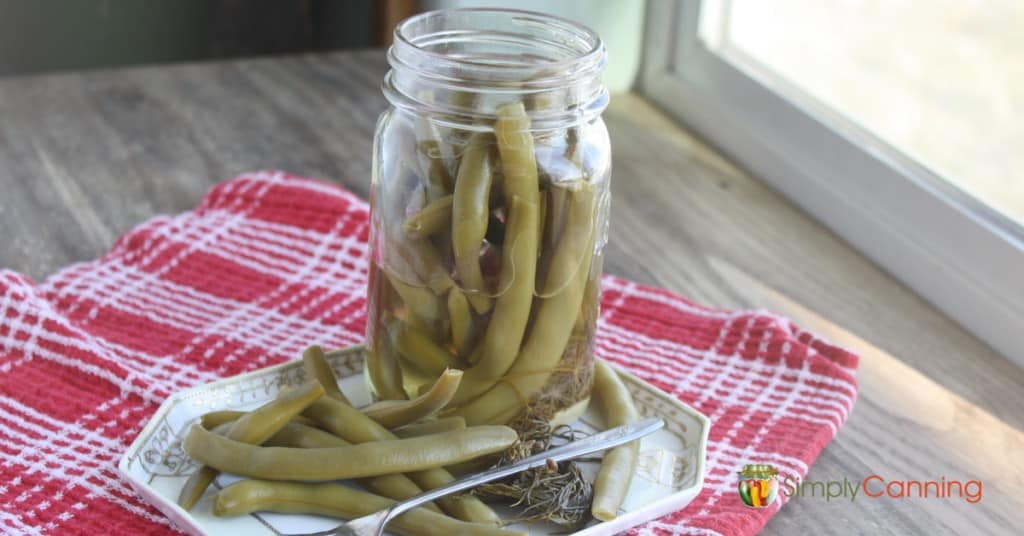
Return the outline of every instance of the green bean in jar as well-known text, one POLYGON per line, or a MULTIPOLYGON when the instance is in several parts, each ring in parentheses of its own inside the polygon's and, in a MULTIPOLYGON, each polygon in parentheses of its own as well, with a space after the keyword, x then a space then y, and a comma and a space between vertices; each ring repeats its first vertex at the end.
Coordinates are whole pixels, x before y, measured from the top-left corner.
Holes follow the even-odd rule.
POLYGON ((487 9, 432 12, 408 19, 397 28, 383 90, 392 106, 379 119, 374 143, 367 329, 367 377, 378 400, 414 399, 449 368, 463 370, 463 377, 442 415, 462 417, 469 424, 513 424, 537 417, 556 423, 572 421, 587 406, 593 382, 594 338, 599 305, 601 266, 607 235, 611 160, 608 135, 600 115, 609 100, 601 79, 606 51, 593 31, 566 20, 541 14, 487 9))

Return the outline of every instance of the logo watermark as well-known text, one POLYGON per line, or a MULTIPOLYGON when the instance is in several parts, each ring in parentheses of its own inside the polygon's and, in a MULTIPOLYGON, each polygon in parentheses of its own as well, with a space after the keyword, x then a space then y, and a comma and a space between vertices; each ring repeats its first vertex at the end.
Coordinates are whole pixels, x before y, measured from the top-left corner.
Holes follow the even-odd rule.
POLYGON ((771 505, 780 494, 788 498, 820 498, 827 501, 838 500, 856 501, 859 496, 869 499, 961 499, 971 504, 981 502, 983 495, 983 483, 979 480, 959 480, 942 477, 936 480, 888 480, 877 473, 858 480, 852 480, 845 477, 841 480, 801 480, 788 475, 779 480, 777 469, 768 464, 745 465, 738 475, 738 489, 741 501, 749 507, 761 508, 771 505))
POLYGON ((777 477, 778 472, 773 466, 766 464, 747 465, 739 472, 738 491, 741 499, 747 507, 763 508, 772 504, 777 498, 779 489, 777 477))

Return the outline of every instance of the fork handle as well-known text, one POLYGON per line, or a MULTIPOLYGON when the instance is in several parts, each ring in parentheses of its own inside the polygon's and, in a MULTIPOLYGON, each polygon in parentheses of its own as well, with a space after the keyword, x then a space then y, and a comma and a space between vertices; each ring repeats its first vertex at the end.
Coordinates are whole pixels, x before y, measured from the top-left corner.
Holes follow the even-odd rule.
POLYGON ((639 439, 656 431, 664 426, 664 420, 656 418, 651 418, 618 427, 545 451, 512 464, 492 469, 464 478, 425 492, 393 505, 387 510, 380 526, 382 526, 395 517, 418 506, 442 497, 512 475, 525 470, 546 465, 549 460, 557 462, 582 456, 607 449, 639 439))

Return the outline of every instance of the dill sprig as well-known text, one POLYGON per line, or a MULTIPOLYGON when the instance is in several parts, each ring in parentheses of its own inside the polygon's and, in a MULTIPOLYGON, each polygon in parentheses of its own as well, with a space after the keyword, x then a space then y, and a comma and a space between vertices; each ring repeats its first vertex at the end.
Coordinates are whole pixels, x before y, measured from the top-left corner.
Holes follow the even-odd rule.
MULTIPOLYGON (((508 502, 513 507, 523 507, 521 514, 506 521, 510 524, 520 522, 549 521, 571 530, 579 527, 589 520, 593 492, 592 485, 583 474, 578 464, 573 461, 557 464, 551 461, 545 466, 527 470, 501 481, 480 486, 473 493, 508 502)), ((520 440, 503 453, 496 466, 506 465, 576 439, 584 434, 567 425, 552 428, 545 419, 526 415, 512 425, 519 431, 520 440)))

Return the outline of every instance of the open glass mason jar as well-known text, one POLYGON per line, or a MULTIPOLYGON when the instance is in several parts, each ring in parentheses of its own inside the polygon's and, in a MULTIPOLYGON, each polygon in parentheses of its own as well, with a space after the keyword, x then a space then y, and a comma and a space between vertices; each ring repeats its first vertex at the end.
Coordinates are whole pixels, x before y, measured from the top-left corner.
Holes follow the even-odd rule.
POLYGON ((567 20, 530 12, 488 9, 458 9, 421 14, 399 24, 388 57, 391 68, 382 86, 391 107, 379 118, 374 147, 366 374, 377 399, 411 399, 427 390, 446 369, 464 370, 457 392, 443 412, 464 417, 469 424, 572 421, 587 405, 592 383, 594 339, 599 303, 601 266, 608 225, 610 161, 609 139, 600 115, 609 100, 601 79, 606 52, 595 32, 567 20))

